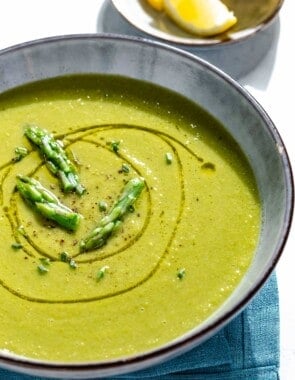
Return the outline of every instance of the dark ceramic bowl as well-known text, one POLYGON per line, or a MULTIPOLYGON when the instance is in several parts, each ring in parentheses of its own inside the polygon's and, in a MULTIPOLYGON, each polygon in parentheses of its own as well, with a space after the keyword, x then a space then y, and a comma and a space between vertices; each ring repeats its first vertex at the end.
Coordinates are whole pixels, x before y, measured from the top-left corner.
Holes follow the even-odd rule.
POLYGON ((0 92, 34 81, 76 73, 93 73, 116 74, 151 82, 177 92, 197 103, 219 120, 241 147, 252 166, 257 182, 262 202, 263 218, 260 240, 251 266, 245 277, 229 299, 209 318, 203 323, 183 336, 156 349, 136 355, 115 360, 86 363, 78 362, 74 364, 40 361, 18 356, 4 351, 0 351, 0 366, 9 369, 35 375, 62 378, 86 378, 100 376, 110 376, 142 369, 162 362, 186 351, 203 342, 215 333, 241 311, 258 291, 273 271, 283 250, 290 228, 293 206, 293 186, 291 169, 287 153, 277 130, 267 114, 252 96, 231 78, 209 64, 189 54, 162 44, 115 36, 83 35, 75 35, 38 40, 6 49, 0 52, 0 92))

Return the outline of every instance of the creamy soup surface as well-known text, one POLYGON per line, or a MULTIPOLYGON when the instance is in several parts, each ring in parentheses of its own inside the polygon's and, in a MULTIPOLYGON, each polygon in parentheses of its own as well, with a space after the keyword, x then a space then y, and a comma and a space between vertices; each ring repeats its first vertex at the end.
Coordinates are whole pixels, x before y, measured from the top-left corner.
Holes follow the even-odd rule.
POLYGON ((259 236, 261 213, 257 187, 250 167, 240 150, 216 120, 196 105, 176 94, 155 86, 125 78, 108 76, 77 76, 46 80, 15 89, 0 95, 0 138, 3 146, 0 152, 0 312, 1 316, 0 349, 32 358, 71 362, 101 360, 126 356, 156 348, 184 334, 205 320, 227 299, 239 283, 250 265, 259 236), (51 133, 64 144, 65 149, 75 162, 81 183, 87 188, 82 197, 74 193, 65 194, 61 191, 58 179, 49 172, 42 156, 24 135, 24 128, 29 123, 35 124, 51 133), (15 189, 16 178, 19 174, 35 178, 58 197, 63 204, 84 215, 76 232, 69 232, 41 216, 24 201, 15 189), (80 253, 79 243, 97 224, 116 200, 127 182, 134 177, 144 177, 145 188, 128 213, 124 217, 120 226, 101 248, 80 253), (16 147, 26 147, 29 153, 20 160, 15 160, 16 147), (65 252, 75 261, 75 268, 61 260, 61 252, 65 252), (43 273, 37 269, 42 262, 48 270, 43 273), (100 207, 102 201, 106 206, 105 210, 100 207), (112 149, 114 141, 119 149, 112 149))

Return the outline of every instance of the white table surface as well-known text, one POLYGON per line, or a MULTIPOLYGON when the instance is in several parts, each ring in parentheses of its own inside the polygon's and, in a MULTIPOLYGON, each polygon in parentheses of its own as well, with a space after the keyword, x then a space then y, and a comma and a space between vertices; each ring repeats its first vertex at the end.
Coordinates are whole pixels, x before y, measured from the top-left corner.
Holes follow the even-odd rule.
MULTIPOLYGON (((295 16, 295 0, 285 0, 279 16, 280 24, 280 31, 277 46, 272 48, 259 65, 251 72, 239 81, 253 94, 266 110, 276 125, 286 145, 293 167, 295 163, 295 98, 294 94, 295 82, 294 76, 295 66, 294 56, 295 16)), ((0 15, 0 49, 31 40, 39 38, 58 35, 82 33, 95 33, 97 29, 97 21, 100 10, 105 0, 1 0, 0 15)), ((277 267, 280 301, 281 335, 281 367, 280 372, 281 380, 295 379, 295 299, 294 295, 295 261, 295 229, 294 224, 283 254, 277 267)))

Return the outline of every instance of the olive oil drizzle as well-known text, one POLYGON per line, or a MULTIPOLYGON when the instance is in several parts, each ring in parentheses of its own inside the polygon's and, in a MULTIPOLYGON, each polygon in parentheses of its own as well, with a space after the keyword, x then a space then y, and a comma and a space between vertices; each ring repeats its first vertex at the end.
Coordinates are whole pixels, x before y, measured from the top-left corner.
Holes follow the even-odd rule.
MULTIPOLYGON (((87 298, 75 299, 66 299, 62 300, 56 299, 47 299, 28 296, 8 286, 5 282, 0 279, 0 284, 6 289, 14 295, 27 301, 53 304, 55 303, 64 304, 99 301, 97 300, 113 297, 130 291, 140 286, 149 280, 159 269, 161 265, 169 253, 176 232, 184 210, 185 198, 185 193, 183 169, 181 160, 175 145, 178 145, 185 149, 189 154, 193 156, 200 165, 205 161, 185 144, 167 133, 158 131, 148 127, 138 125, 126 124, 104 124, 78 128, 66 134, 55 136, 60 139, 66 138, 70 142, 66 144, 67 147, 77 142, 86 142, 98 145, 97 141, 91 140, 91 135, 101 131, 108 130, 131 129, 151 133, 166 142, 173 153, 173 165, 176 164, 178 168, 180 181, 180 195, 178 215, 177 217, 165 249, 154 267, 148 274, 139 281, 134 284, 116 292, 112 292, 97 296, 87 298)), ((128 243, 119 249, 105 255, 99 256, 99 252, 95 258, 83 260, 82 254, 71 255, 79 265, 89 264, 97 261, 101 261, 120 252, 122 252, 136 242, 144 233, 150 221, 152 202, 151 191, 147 183, 148 207, 148 213, 141 231, 134 236, 128 243)), ((16 242, 22 244, 21 240, 18 236, 17 228, 21 223, 17 210, 16 193, 13 193, 10 201, 10 209, 5 212, 11 226, 16 242)), ((25 246, 21 249, 29 256, 37 258, 40 256, 45 257, 50 259, 52 263, 61 260, 52 256, 35 244, 29 236, 25 234, 23 237, 27 242, 38 254, 34 254, 25 246)), ((143 175, 134 166, 132 162, 120 152, 115 153, 125 160, 139 175, 143 175)), ((40 163, 30 174, 36 174, 44 163, 40 163)), ((2 191, 4 182, 9 173, 7 172, 5 178, 2 177, 0 185, 0 192, 2 191)), ((105 147, 102 143, 101 147, 105 147)))
POLYGON ((112 129, 112 130, 121 129, 132 129, 144 131, 151 133, 159 137, 165 137, 181 146, 197 159, 201 163, 205 162, 203 158, 199 156, 185 144, 169 134, 164 132, 161 132, 155 129, 149 127, 133 124, 127 124, 121 123, 119 124, 108 124, 94 125, 87 127, 82 127, 78 128, 74 131, 70 131, 69 133, 65 134, 56 135, 56 139, 64 139, 65 137, 72 142, 75 142, 86 137, 86 136, 91 135, 99 131, 107 130, 112 129), (70 138, 70 135, 80 134, 78 137, 70 138))
POLYGON ((11 168, 12 162, 8 167, 8 169, 6 165, 5 167, 7 168, 3 175, 2 176, 0 182, 0 205, 3 205, 3 184, 5 180, 9 174, 11 170, 11 168))

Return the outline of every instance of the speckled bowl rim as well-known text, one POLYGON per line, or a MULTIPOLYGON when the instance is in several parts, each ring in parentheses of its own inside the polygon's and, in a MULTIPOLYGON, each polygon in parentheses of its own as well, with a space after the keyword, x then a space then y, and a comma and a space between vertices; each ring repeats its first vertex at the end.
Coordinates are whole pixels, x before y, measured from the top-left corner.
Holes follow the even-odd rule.
POLYGON ((285 146, 277 129, 265 110, 249 92, 227 74, 204 60, 180 49, 158 42, 136 37, 129 37, 113 34, 73 34, 44 38, 26 42, 6 48, 0 51, 0 57, 25 48, 61 42, 73 41, 102 40, 115 41, 119 40, 133 44, 141 44, 148 45, 157 49, 172 52, 177 56, 183 57, 197 63, 206 70, 210 71, 236 90, 258 113, 264 121, 272 138, 277 145, 281 147, 280 155, 284 170, 286 186, 286 206, 282 231, 278 239, 277 246, 273 260, 261 276, 250 288, 247 294, 233 307, 221 317, 200 331, 178 339, 154 350, 127 357, 105 361, 78 362, 74 363, 37 360, 17 355, 10 355, 0 351, 0 366, 14 371, 48 377, 63 376, 59 378, 90 378, 90 375, 111 376, 142 370, 184 353, 208 339, 225 325, 244 309, 270 276, 282 254, 291 228, 294 204, 294 185, 291 164, 285 146))
POLYGON ((142 33, 144 33, 147 39, 151 38, 155 38, 164 43, 172 44, 180 48, 195 48, 207 50, 230 45, 234 45, 245 41, 255 36, 257 33, 262 31, 269 27, 275 19, 283 5, 284 0, 280 0, 272 13, 262 22, 255 27, 250 29, 249 33, 243 35, 242 31, 247 29, 240 30, 241 36, 235 39, 223 40, 218 40, 215 42, 204 42, 205 38, 202 38, 202 43, 198 42, 193 42, 188 39, 180 37, 174 38, 172 34, 170 38, 168 38, 168 32, 166 38, 156 33, 149 33, 128 19, 125 14, 118 9, 113 0, 111 0, 112 5, 125 21, 131 25, 136 29, 142 33))

